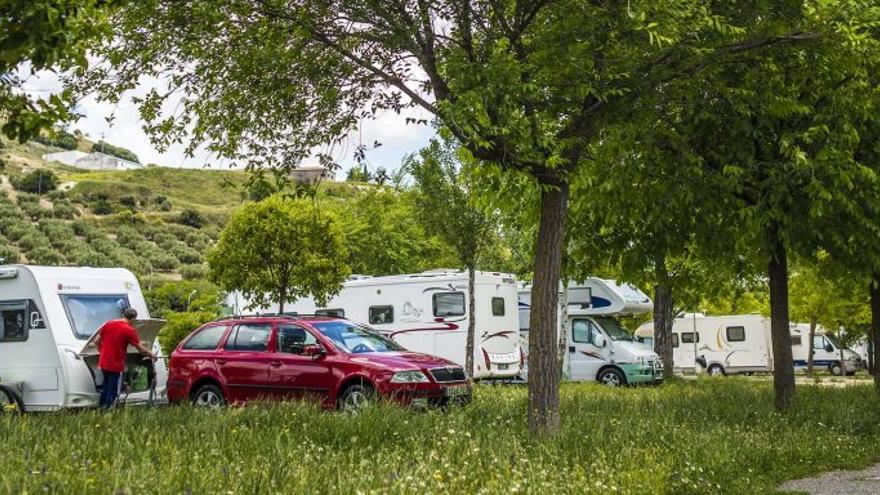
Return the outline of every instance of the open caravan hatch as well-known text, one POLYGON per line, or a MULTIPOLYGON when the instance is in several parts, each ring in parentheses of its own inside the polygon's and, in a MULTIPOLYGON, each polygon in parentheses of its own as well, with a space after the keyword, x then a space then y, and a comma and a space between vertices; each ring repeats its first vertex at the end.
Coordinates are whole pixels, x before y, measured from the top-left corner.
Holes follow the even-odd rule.
MULTIPOLYGON (((122 392, 119 400, 129 402, 151 402, 156 399, 155 395, 156 387, 156 372, 154 362, 146 356, 142 355, 138 349, 130 345, 128 345, 125 367, 122 379, 122 392)), ((92 333, 90 338, 86 342, 79 354, 88 367, 97 389, 101 388, 103 381, 103 377, 98 367, 99 351, 95 344, 98 334, 97 329, 90 329, 92 333)), ((138 319, 131 324, 135 327, 142 343, 148 348, 153 348, 161 328, 166 324, 166 320, 156 319, 138 319)))

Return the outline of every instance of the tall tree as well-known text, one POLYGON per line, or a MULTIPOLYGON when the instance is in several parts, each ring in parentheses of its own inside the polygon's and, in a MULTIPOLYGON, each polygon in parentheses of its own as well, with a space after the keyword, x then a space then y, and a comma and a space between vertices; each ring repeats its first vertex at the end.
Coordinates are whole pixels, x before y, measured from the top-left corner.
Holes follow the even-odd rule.
POLYGON ((279 304, 279 313, 284 313, 285 302, 310 295, 322 306, 340 290, 351 271, 345 261, 347 254, 343 236, 334 218, 321 210, 313 201, 306 199, 291 199, 278 194, 260 202, 246 204, 234 214, 221 235, 216 245, 207 256, 211 279, 225 290, 239 292, 256 307, 279 304))
POLYGON ((626 122, 634 103, 708 67, 773 45, 789 45, 820 34, 814 24, 829 20, 841 4, 851 5, 855 0, 821 2, 819 15, 804 16, 799 2, 780 0, 767 2, 679 0, 635 0, 627 2, 546 1, 374 0, 148 0, 129 4, 116 20, 118 37, 102 51, 112 67, 97 72, 84 84, 111 99, 145 76, 160 76, 171 88, 156 89, 140 101, 142 113, 159 146, 188 139, 190 152, 205 142, 209 150, 262 167, 286 167, 298 162, 318 145, 338 143, 361 121, 383 111, 419 107, 440 122, 473 157, 506 175, 523 174, 539 188, 529 355, 529 425, 535 432, 556 432, 559 422, 556 348, 558 291, 571 177, 578 171, 588 144, 599 140, 607 123, 626 122), (180 95, 179 114, 164 115, 160 109, 171 94, 180 95))
POLYGON ((416 156, 409 157, 404 165, 415 179, 416 202, 418 209, 418 217, 428 231, 438 235, 454 248, 461 263, 467 268, 469 279, 469 319, 466 343, 466 368, 470 376, 474 376, 474 346, 476 326, 475 273, 478 260, 492 243, 496 220, 476 206, 473 188, 468 184, 462 171, 462 164, 455 155, 457 147, 451 142, 441 143, 434 140, 416 156))

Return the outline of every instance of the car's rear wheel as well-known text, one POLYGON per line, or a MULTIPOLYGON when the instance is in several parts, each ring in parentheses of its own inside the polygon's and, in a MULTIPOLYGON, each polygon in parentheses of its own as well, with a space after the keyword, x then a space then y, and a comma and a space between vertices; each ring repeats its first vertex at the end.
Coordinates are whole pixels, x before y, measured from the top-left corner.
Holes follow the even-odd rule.
POLYGON ((354 384, 347 387, 340 396, 338 402, 339 409, 345 412, 356 413, 363 409, 375 403, 377 399, 377 395, 374 389, 370 386, 366 384, 354 384))
POLYGON ((221 389, 214 384, 207 384, 198 388, 192 396, 192 404, 197 407, 212 409, 217 409, 223 407, 226 403, 221 389))

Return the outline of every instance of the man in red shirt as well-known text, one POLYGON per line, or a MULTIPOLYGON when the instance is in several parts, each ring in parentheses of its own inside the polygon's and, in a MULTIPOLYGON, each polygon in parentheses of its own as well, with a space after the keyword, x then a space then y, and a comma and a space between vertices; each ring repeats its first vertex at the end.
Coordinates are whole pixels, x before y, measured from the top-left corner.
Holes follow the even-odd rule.
POLYGON ((137 317, 137 311, 132 308, 128 308, 123 311, 123 318, 106 322, 98 331, 98 335, 94 343, 99 351, 99 360, 98 365, 102 372, 103 378, 103 383, 100 400, 100 407, 105 410, 111 408, 119 396, 121 384, 121 375, 124 370, 128 345, 136 347, 141 353, 155 361, 158 357, 141 343, 135 328, 131 324, 137 317))

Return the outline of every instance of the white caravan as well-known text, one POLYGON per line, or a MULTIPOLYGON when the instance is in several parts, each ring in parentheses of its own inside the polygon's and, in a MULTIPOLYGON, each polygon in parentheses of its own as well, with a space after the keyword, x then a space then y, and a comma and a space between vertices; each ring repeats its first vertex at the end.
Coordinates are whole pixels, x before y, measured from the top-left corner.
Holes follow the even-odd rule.
MULTIPOLYGON (((476 272, 475 289, 475 316, 468 313, 468 273, 455 270, 436 270, 423 273, 376 277, 359 276, 346 282, 342 290, 323 307, 317 306, 312 298, 304 298, 285 306, 286 314, 311 314, 343 317, 367 324, 409 350, 435 355, 465 366, 467 329, 470 318, 476 316, 476 327, 474 353, 474 379, 504 379, 519 376, 522 357, 517 334, 516 285, 514 275, 489 272, 476 272)), ((235 315, 254 310, 236 293, 231 293, 227 300, 235 315)), ((278 305, 255 311, 259 313, 277 313, 278 305)))
MULTIPOLYGON (((17 406, 29 411, 40 411, 97 406, 102 377, 97 367, 97 353, 92 342, 93 335, 104 322, 120 317, 123 309, 131 307, 137 310, 140 318, 135 324, 144 343, 158 353, 158 345, 154 342, 163 321, 151 320, 137 280, 131 272, 121 269, 0 265, 0 408, 17 406)), ((129 402, 143 402, 164 400, 167 375, 164 362, 159 360, 154 367, 146 366, 136 350, 130 347, 125 380, 134 388, 123 392, 122 400, 129 402), (148 373, 152 381, 145 379, 148 373)))
MULTIPOLYGON (((562 311, 559 318, 560 332, 564 327, 565 337, 564 370, 568 379, 575 381, 597 381, 610 385, 652 383, 662 380, 662 363, 656 353, 635 341, 632 335, 620 323, 617 318, 652 311, 652 302, 648 296, 632 285, 596 278, 589 278, 583 283, 571 283, 568 290, 567 323, 563 321, 562 311)), ((523 287, 519 294, 521 346, 527 354, 531 297, 531 287, 523 287)), ((522 375, 527 379, 527 369, 522 375)), ((564 296, 560 296, 561 305, 564 296)))
MULTIPOLYGON (((674 369, 680 372, 707 372, 712 375, 763 372, 770 372, 773 367, 773 361, 770 319, 758 314, 708 316, 701 314, 686 314, 674 320, 672 338, 674 369)), ((815 352, 813 361, 818 369, 825 368, 834 373, 841 373, 840 347, 820 329, 814 339, 815 352)), ((806 369, 809 334, 809 324, 791 324, 792 351, 795 369, 806 369)), ((640 326, 635 333, 638 340, 647 343, 653 340, 653 322, 649 321, 640 326)), ((860 359, 852 351, 844 350, 845 364, 849 373, 860 367, 860 359)))

